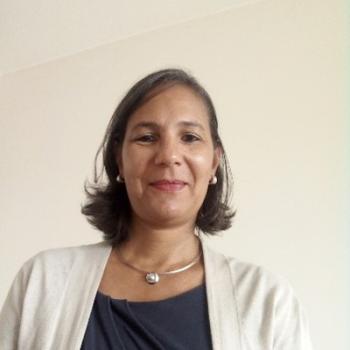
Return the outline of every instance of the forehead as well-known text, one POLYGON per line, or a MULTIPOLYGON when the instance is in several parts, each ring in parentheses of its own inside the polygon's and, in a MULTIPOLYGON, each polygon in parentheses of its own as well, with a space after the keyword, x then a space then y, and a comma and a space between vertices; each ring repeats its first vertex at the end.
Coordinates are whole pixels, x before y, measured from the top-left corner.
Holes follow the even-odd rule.
POLYGON ((132 128, 133 126, 141 121, 150 121, 162 124, 172 124, 186 121, 189 122, 194 122, 203 124, 203 127, 209 127, 209 122, 207 108, 205 103, 201 97, 189 87, 182 85, 176 85, 161 89, 159 92, 151 93, 151 97, 131 115, 128 124, 128 128, 132 128))

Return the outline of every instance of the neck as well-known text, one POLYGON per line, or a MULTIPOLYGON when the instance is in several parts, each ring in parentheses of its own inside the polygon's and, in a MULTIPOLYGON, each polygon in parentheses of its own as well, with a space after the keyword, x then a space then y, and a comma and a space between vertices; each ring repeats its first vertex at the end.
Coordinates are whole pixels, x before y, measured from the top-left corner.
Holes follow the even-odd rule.
POLYGON ((199 254, 201 249, 199 239, 194 233, 194 227, 184 226, 173 228, 154 228, 150 227, 146 224, 138 222, 133 224, 129 233, 129 238, 118 247, 118 250, 125 260, 133 265, 146 270, 165 270, 171 268, 175 268, 190 262, 199 254))

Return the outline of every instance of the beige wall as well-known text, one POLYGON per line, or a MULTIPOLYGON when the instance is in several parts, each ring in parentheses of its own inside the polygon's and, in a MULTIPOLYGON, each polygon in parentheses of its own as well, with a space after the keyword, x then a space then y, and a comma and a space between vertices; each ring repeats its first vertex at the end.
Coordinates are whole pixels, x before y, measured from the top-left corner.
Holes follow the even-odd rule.
POLYGON ((206 86, 216 105, 221 125, 221 130, 235 179, 235 207, 239 210, 234 226, 220 238, 213 239, 211 244, 226 253, 264 266, 290 280, 308 312, 316 350, 347 350, 350 343, 345 337, 349 321, 349 241, 346 235, 349 230, 349 188, 348 179, 349 161, 346 156, 348 138, 346 120, 346 65, 344 5, 340 0, 272 0, 258 2, 202 19, 148 33, 60 60, 1 77, 0 98, 1 177, 0 206, 1 217, 0 226, 0 305, 4 299, 15 273, 26 259, 41 250, 53 247, 83 244, 100 240, 101 236, 89 226, 80 212, 80 204, 84 199, 82 189, 84 179, 92 174, 93 159, 112 111, 127 88, 140 77, 156 69, 171 66, 188 68, 206 86))

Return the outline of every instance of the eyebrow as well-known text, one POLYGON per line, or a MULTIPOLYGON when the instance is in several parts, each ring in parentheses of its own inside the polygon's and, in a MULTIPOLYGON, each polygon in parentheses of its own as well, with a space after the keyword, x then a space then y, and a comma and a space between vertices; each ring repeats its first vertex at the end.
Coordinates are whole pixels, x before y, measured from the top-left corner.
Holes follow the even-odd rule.
MULTIPOLYGON (((133 131, 136 129, 141 128, 160 129, 160 125, 154 122, 140 122, 133 127, 132 130, 133 131)), ((204 131, 205 130, 203 126, 199 123, 191 121, 181 121, 177 124, 182 126, 198 128, 204 131)))

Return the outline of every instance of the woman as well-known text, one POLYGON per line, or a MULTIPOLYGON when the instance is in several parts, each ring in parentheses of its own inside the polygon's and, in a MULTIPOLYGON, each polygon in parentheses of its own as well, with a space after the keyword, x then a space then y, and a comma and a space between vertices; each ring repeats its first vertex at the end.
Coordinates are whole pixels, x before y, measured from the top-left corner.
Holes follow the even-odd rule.
POLYGON ((181 70, 167 69, 150 74, 133 86, 118 106, 110 122, 102 145, 104 166, 108 179, 90 188, 84 187, 89 199, 81 210, 92 224, 104 233, 104 241, 97 244, 43 251, 27 261, 17 275, 6 300, 0 318, 0 346, 1 350, 14 349, 131 349, 298 350, 311 350, 308 328, 303 311, 288 282, 257 266, 228 257, 209 248, 202 234, 212 234, 230 227, 234 214, 228 204, 231 183, 223 145, 219 136, 215 110, 208 94, 193 77, 181 70))

